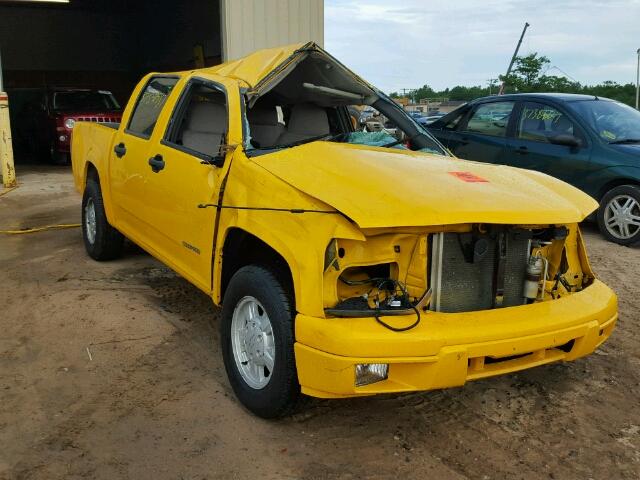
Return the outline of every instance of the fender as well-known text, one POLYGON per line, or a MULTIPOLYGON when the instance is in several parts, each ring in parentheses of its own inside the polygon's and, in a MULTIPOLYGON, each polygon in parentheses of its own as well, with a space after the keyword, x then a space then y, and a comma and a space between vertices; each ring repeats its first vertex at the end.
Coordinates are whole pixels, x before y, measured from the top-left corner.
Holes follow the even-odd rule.
POLYGON ((640 185, 640 167, 625 165, 617 165, 606 167, 590 173, 584 180, 585 184, 595 185, 586 192, 594 198, 599 201, 608 190, 616 186, 625 184, 640 185))

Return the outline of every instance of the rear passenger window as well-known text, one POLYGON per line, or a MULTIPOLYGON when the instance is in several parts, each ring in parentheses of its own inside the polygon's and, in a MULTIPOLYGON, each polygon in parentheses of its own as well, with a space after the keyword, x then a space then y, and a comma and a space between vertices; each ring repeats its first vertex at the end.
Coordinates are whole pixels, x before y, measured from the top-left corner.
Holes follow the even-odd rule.
POLYGON ((474 112, 468 122, 466 130, 471 132, 475 132, 487 135, 503 137, 506 136, 507 127, 514 106, 514 102, 494 102, 480 105, 474 112))
POLYGON ((141 94, 134 109, 127 129, 128 133, 132 133, 147 138, 151 136, 159 115, 168 97, 178 80, 178 78, 157 77, 150 80, 141 94))
POLYGON ((221 155, 220 148, 225 142, 228 120, 225 92, 212 85, 207 85, 197 81, 188 86, 174 113, 165 137, 166 142, 196 155, 212 158, 221 155))

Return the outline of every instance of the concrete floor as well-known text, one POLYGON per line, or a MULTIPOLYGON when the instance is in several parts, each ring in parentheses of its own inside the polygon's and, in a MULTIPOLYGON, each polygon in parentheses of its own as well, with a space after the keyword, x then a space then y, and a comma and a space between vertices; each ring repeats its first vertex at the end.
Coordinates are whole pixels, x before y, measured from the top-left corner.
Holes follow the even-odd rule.
MULTIPOLYGON (((610 341, 596 354, 573 363, 550 365, 512 375, 470 383, 461 389, 339 401, 312 401, 303 412, 281 421, 264 421, 251 416, 237 403, 226 380, 218 344, 218 311, 206 296, 132 244, 122 259, 100 264, 86 257, 79 228, 0 237, 0 479, 200 479, 267 478, 336 479, 340 478, 473 479, 635 479, 640 477, 640 314, 640 251, 606 243, 592 227, 586 226, 586 234, 595 271, 620 295, 621 319, 610 341)), ((73 190, 69 168, 18 167, 19 189, 0 197, 0 230, 80 221, 80 196, 73 190)))

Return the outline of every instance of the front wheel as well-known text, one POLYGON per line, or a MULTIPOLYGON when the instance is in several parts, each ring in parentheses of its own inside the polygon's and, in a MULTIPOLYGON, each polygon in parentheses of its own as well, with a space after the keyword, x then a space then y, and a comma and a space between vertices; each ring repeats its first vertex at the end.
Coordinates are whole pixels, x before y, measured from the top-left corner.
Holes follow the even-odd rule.
POLYGON ((293 304, 282 284, 271 271, 261 266, 251 265, 239 269, 231 279, 224 295, 221 328, 221 345, 225 367, 231 385, 240 402, 253 413, 264 418, 272 418, 284 416, 292 411, 301 395, 295 363, 294 351, 293 304))
POLYGON ((640 243, 640 188, 633 185, 623 185, 614 188, 608 191, 601 200, 597 215, 599 228, 604 237, 611 241, 619 244, 628 246, 640 243))

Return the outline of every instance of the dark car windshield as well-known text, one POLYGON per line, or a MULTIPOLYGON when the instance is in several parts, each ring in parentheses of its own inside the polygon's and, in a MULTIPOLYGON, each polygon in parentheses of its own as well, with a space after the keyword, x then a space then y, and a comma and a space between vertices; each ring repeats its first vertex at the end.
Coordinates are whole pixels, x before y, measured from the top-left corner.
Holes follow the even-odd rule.
POLYGON ((109 92, 99 91, 66 91, 62 92, 53 92, 53 109, 61 111, 82 111, 119 110, 120 106, 113 95, 109 92))
POLYGON ((568 103, 597 133, 602 139, 608 142, 619 143, 623 143, 626 141, 640 141, 640 112, 624 104, 615 101, 599 100, 588 100, 568 103))

